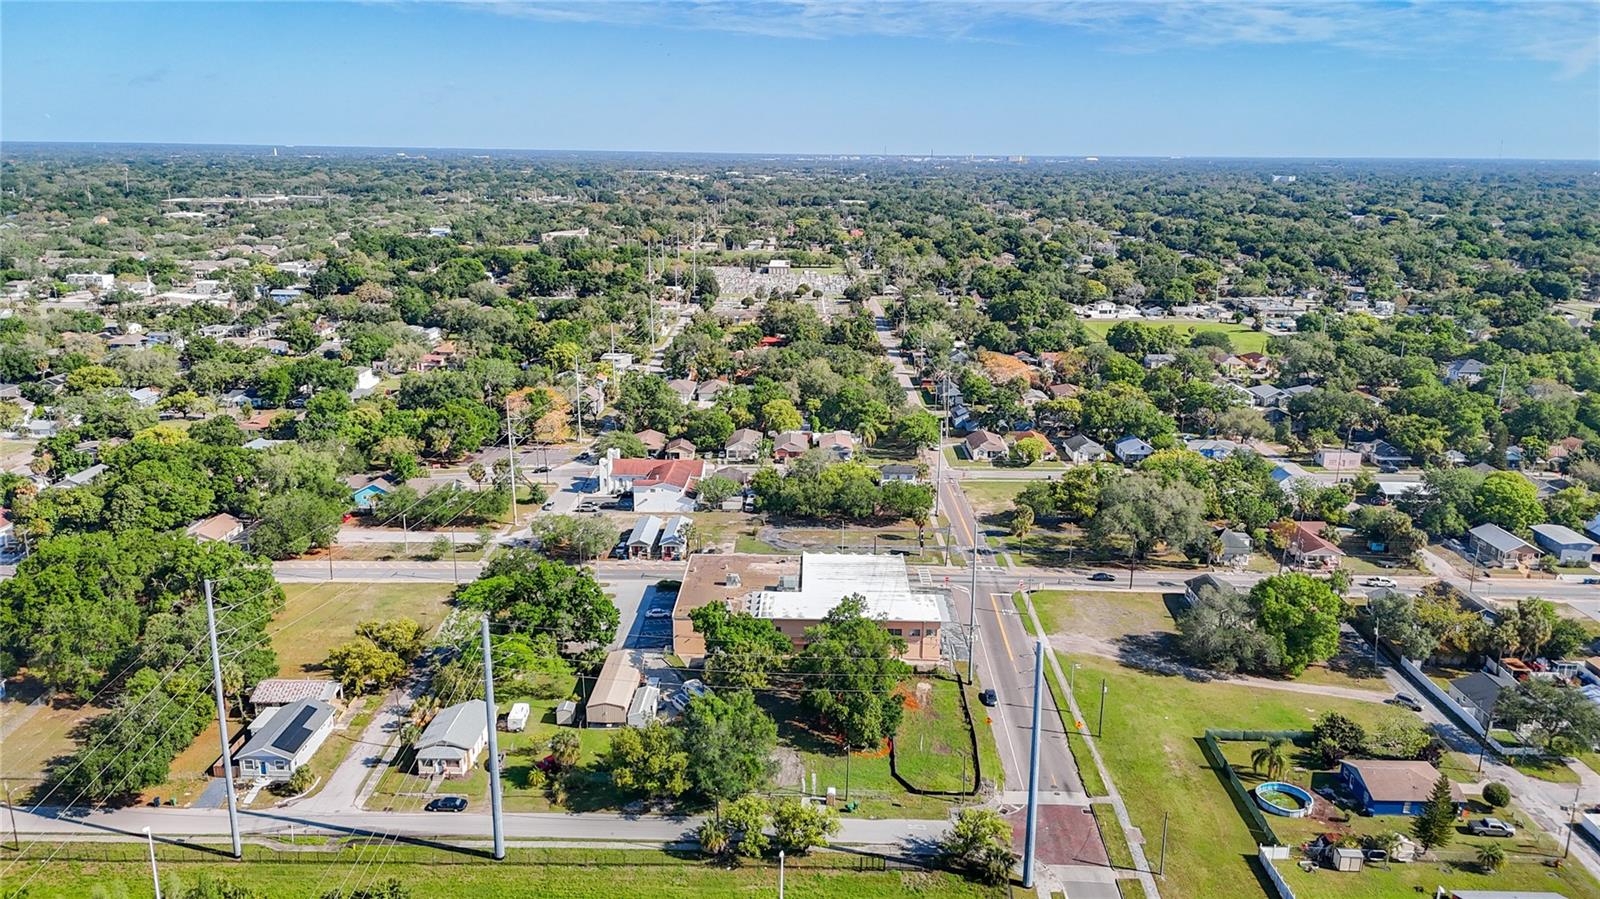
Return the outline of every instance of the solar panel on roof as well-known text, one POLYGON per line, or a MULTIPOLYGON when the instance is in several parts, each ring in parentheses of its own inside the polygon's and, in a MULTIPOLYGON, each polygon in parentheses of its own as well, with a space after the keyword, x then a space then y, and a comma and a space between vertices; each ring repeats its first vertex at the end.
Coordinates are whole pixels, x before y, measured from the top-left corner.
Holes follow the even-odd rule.
POLYGON ((277 749, 292 754, 298 750, 312 732, 306 723, 318 712, 317 708, 308 704, 299 709, 294 718, 280 732, 270 745, 277 749))

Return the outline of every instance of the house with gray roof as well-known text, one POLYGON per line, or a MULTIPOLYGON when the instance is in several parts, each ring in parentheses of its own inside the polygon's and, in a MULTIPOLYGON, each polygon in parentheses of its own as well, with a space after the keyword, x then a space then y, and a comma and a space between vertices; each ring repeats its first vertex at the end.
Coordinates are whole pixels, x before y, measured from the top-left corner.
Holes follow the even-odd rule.
POLYGON ((302 699, 288 705, 270 708, 257 717, 250 727, 250 737, 235 757, 240 779, 264 778, 275 781, 287 780, 300 768, 308 763, 332 731, 336 715, 336 709, 328 703, 313 699, 302 699))
POLYGON ((1535 543, 1547 553, 1556 556, 1559 563, 1563 565, 1588 565, 1593 558, 1596 550, 1596 543, 1564 525, 1549 523, 1532 526, 1535 543))
POLYGON ((1494 567, 1511 568, 1530 562, 1537 557, 1538 551, 1531 545, 1497 525, 1490 523, 1485 523, 1472 528, 1468 533, 1471 558, 1478 563, 1494 567))
POLYGON ((1117 441, 1113 446, 1113 450, 1118 459, 1129 465, 1137 464, 1147 458, 1155 452, 1154 448, 1147 442, 1135 436, 1126 436, 1117 441))
POLYGON ((1061 444, 1061 457, 1066 461, 1081 464, 1106 460, 1108 454, 1104 446, 1084 435, 1079 434, 1068 438, 1061 444))
POLYGON ((418 775, 426 777, 437 776, 463 777, 468 775, 487 744, 487 709, 484 700, 470 700, 439 711, 429 723, 415 744, 416 767, 418 775))

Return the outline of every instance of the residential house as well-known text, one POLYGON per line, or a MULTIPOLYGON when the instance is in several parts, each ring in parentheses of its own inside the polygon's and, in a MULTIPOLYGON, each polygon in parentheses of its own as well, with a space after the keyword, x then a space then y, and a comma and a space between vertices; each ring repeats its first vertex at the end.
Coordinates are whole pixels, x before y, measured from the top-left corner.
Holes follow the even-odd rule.
POLYGON ((1225 593, 1237 591, 1234 587, 1213 574, 1207 573, 1188 579, 1185 583, 1185 590, 1183 596, 1183 604, 1186 609, 1199 599, 1202 589, 1211 588, 1225 593))
POLYGON ((1239 444, 1232 440, 1208 438, 1204 439, 1193 439, 1186 441, 1186 448, 1210 460, 1219 460, 1226 459, 1241 448, 1239 444))
POLYGON ((440 710, 428 724, 414 745, 417 775, 425 777, 439 776, 468 777, 487 743, 489 723, 485 700, 470 700, 440 710))
POLYGON ((1155 452, 1154 447, 1142 439, 1135 436, 1125 436, 1114 443, 1113 451, 1117 458, 1128 465, 1135 465, 1147 458, 1155 452))
POLYGON ((613 373, 619 376, 631 368, 634 362, 633 354, 625 352, 608 352, 600 354, 599 361, 609 364, 613 373))
POLYGON ((1044 453, 1042 459, 1048 461, 1053 461, 1057 459, 1057 453, 1055 447, 1044 434, 1036 430, 1017 430, 1006 436, 1013 446, 1019 441, 1027 439, 1036 439, 1044 445, 1044 453))
POLYGON ((1005 440, 997 434, 984 429, 979 429, 967 435, 963 445, 968 459, 975 461, 986 461, 991 462, 1005 456, 1009 450, 1005 440))
POLYGON ((1324 521, 1294 521, 1280 523, 1277 527, 1285 543, 1284 558, 1289 564, 1310 569, 1329 570, 1339 567, 1345 554, 1336 543, 1321 535, 1328 526, 1324 521))
POLYGON ((1410 456, 1386 441, 1379 439, 1362 445, 1363 454, 1366 460, 1372 464, 1382 466, 1404 467, 1411 464, 1412 460, 1410 456))
POLYGON ((302 699, 288 705, 269 709, 250 725, 250 737, 234 758, 240 779, 288 780, 295 772, 308 763, 332 731, 336 717, 336 709, 328 703, 313 699, 302 699))
POLYGON ((1284 461, 1278 464, 1269 475, 1276 484, 1286 493, 1291 493, 1302 484, 1315 484, 1315 480, 1312 475, 1299 465, 1293 462, 1284 461))
POLYGON ((653 554, 655 545, 661 533, 662 520, 654 515, 643 515, 637 519, 631 531, 626 543, 628 557, 634 559, 649 559, 653 554))
POLYGON ((1561 565, 1589 565, 1595 554, 1597 544, 1571 529, 1559 524, 1546 523, 1532 526, 1535 543, 1547 553, 1555 556, 1561 565))
POLYGON ((787 431, 781 433, 774 439, 773 450, 774 460, 783 461, 799 457, 811 449, 811 434, 803 431, 787 431))
POLYGON ((696 446, 686 438, 678 437, 667 442, 662 452, 662 458, 672 460, 684 460, 696 458, 696 446))
POLYGON ((816 447, 827 453, 830 458, 835 461, 848 461, 853 458, 856 447, 855 437, 849 431, 839 430, 816 435, 816 447))
POLYGON ((1148 353, 1143 356, 1142 363, 1146 369, 1154 370, 1176 362, 1176 355, 1169 353, 1148 353))
POLYGON ((692 405, 695 401, 695 397, 699 385, 693 380, 680 378, 669 381, 668 386, 679 398, 686 405, 692 405))
POLYGON ((759 454, 762 437, 761 433, 755 430, 747 428, 742 428, 733 432, 725 445, 723 454, 726 462, 752 462, 756 460, 759 454))
POLYGON ((1336 474, 1352 476, 1361 468, 1362 455, 1357 451, 1333 447, 1322 447, 1317 450, 1314 456, 1314 464, 1336 474))
POLYGON ((232 543, 238 540, 244 533, 244 524, 229 513, 220 513, 193 523, 184 532, 199 542, 217 542, 232 543))
POLYGON ((351 399, 359 399, 371 394, 381 382, 380 376, 370 367, 362 367, 357 369, 355 383, 350 392, 351 399))
POLYGON ((1448 384, 1461 384, 1465 386, 1471 386, 1481 381, 1487 370, 1487 366, 1480 360, 1467 358, 1452 361, 1445 367, 1443 379, 1448 384))
POLYGON ((1502 674, 1479 671, 1450 681, 1446 689, 1447 694, 1464 709, 1474 714, 1479 724, 1487 727, 1492 719, 1500 695, 1506 688, 1514 686, 1515 680, 1502 674))
POLYGON ((65 476, 58 482, 57 486, 68 488, 85 486, 92 483, 100 477, 107 469, 106 464, 97 464, 65 476))
POLYGON ((644 679, 639 653, 635 650, 619 649, 611 652, 606 659, 586 705, 586 724, 591 727, 612 727, 624 725, 635 694, 644 679))
POLYGON ((635 433, 635 437, 639 440, 648 455, 652 457, 659 455, 665 448, 667 439, 665 433, 652 429, 646 429, 635 433))
POLYGON ((395 485, 386 478, 361 475, 353 475, 345 480, 351 491, 351 501, 356 509, 364 511, 372 509, 381 497, 393 492, 395 485))
POLYGON ((15 521, 9 509, 0 508, 0 553, 12 553, 23 546, 23 542, 16 537, 15 521))
POLYGON ((688 543, 692 527, 692 519, 683 515, 676 515, 667 519, 663 524, 658 542, 660 559, 665 560, 677 560, 685 557, 689 550, 688 543))
POLYGON ((1079 464, 1102 461, 1108 457, 1108 453, 1103 446, 1087 436, 1079 434, 1068 438, 1062 443, 1062 458, 1066 461, 1079 464))
POLYGON ((904 463, 891 463, 880 466, 880 482, 885 483, 894 482, 915 483, 921 479, 921 469, 916 465, 904 463))
POLYGON ((341 684, 337 680, 319 679, 266 678, 257 682, 248 701, 257 715, 267 709, 285 706, 307 699, 328 703, 342 702, 343 693, 341 684))
MULTIPOLYGON (((1419 815, 1427 803, 1439 778, 1439 771, 1430 763, 1422 761, 1384 760, 1357 760, 1347 759, 1341 762, 1339 775, 1345 788, 1365 812, 1372 815, 1419 815)), ((1465 798, 1459 786, 1453 782, 1449 784, 1452 801, 1458 809, 1465 806, 1465 798)))
POLYGON ((1247 564, 1253 552, 1253 544, 1251 538, 1245 533, 1224 528, 1218 535, 1220 545, 1220 549, 1215 559, 1216 564, 1235 566, 1247 564))
POLYGON ((1260 408, 1274 408, 1280 406, 1287 395, 1277 387, 1267 384, 1258 384, 1247 388, 1246 392, 1250 395, 1252 404, 1260 408))
POLYGON ((1473 528, 1468 532, 1468 547, 1475 562, 1492 567, 1513 568, 1529 564, 1536 560, 1539 552, 1532 546, 1494 523, 1485 523, 1473 528))
POLYGON ((730 386, 728 380, 718 379, 701 382, 696 389, 695 396, 697 404, 702 407, 708 408, 714 404, 717 397, 730 386))
POLYGON ((1598 513, 1584 525, 1584 533, 1600 541, 1600 513, 1598 513))

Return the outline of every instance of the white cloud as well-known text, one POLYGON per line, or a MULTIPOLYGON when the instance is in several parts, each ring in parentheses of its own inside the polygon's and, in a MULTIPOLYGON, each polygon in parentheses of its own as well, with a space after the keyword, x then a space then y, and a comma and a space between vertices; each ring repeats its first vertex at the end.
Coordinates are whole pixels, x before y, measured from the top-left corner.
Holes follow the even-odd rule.
POLYGON ((1600 62, 1600 4, 1589 0, 1520 1, 1516 0, 1300 0, 1122 0, 829 0, 463 0, 501 13, 562 22, 723 32, 800 39, 870 36, 949 40, 1028 40, 1026 27, 1041 27, 1088 31, 1104 38, 1110 48, 1144 53, 1172 46, 1327 45, 1376 54, 1412 57, 1448 54, 1531 60, 1549 64, 1566 78, 1584 73, 1600 62))

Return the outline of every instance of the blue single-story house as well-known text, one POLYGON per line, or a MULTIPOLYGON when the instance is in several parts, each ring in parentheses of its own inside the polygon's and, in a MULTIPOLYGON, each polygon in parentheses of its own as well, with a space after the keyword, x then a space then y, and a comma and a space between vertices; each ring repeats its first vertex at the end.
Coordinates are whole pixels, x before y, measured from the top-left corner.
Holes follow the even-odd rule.
POLYGON ((1113 446, 1113 451, 1118 459, 1129 465, 1137 464, 1154 453, 1154 448, 1147 442, 1136 436, 1126 436, 1117 441, 1113 446))
MULTIPOLYGON (((1419 815, 1430 797, 1441 772, 1427 762, 1392 760, 1343 760, 1340 766, 1340 777, 1344 788, 1367 813, 1375 815, 1419 815)), ((1451 797, 1458 810, 1464 806, 1465 799, 1458 785, 1452 782, 1450 786, 1451 797)))
POLYGON ((357 476, 348 480, 347 484, 351 489, 351 501, 357 510, 367 511, 373 508, 380 498, 388 494, 394 489, 394 485, 385 478, 369 478, 357 476))
POLYGON ((1556 556, 1560 564, 1578 566, 1589 564, 1596 552, 1597 543, 1560 524, 1544 523, 1532 526, 1532 531, 1536 544, 1546 553, 1556 556))

